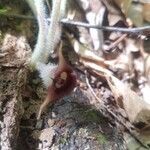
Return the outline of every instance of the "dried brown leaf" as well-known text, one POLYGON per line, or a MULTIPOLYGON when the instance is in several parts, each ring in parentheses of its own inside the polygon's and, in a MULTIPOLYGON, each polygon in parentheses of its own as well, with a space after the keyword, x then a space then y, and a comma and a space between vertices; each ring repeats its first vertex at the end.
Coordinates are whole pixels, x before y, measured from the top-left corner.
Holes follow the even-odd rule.
POLYGON ((146 57, 144 65, 145 75, 149 81, 150 84, 150 55, 146 55, 148 56, 146 57))
POLYGON ((37 130, 33 132, 32 137, 37 140, 38 139, 42 142, 42 146, 40 145, 38 146, 43 148, 50 147, 52 145, 53 139, 55 135, 54 129, 52 128, 47 128, 45 129, 44 129, 40 131, 37 130))
POLYGON ((144 6, 143 16, 144 20, 148 21, 149 23, 150 21, 150 3, 145 3, 144 6))
POLYGON ((126 15, 131 4, 132 0, 115 0, 116 4, 119 6, 122 11, 122 13, 123 11, 125 15, 126 15))
POLYGON ((132 4, 130 8, 129 9, 127 16, 128 17, 132 20, 133 24, 137 26, 142 26, 143 24, 143 14, 142 16, 143 9, 143 5, 139 3, 135 3, 137 4, 132 4))
POLYGON ((132 123, 137 123, 141 122, 146 124, 149 125, 150 125, 150 105, 148 104, 139 96, 133 91, 125 84, 120 81, 120 80, 113 76, 108 76, 106 77, 109 85, 113 93, 115 98, 119 105, 121 100, 124 108, 129 119, 132 123))

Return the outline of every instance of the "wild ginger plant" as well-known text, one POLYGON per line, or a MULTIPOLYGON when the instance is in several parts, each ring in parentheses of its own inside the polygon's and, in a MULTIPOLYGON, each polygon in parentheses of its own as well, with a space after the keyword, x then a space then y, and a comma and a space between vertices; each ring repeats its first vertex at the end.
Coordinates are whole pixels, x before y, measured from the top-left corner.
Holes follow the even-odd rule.
POLYGON ((37 22, 38 22, 39 29, 37 41, 31 59, 31 66, 32 66, 40 72, 40 76, 42 79, 44 84, 47 88, 47 95, 44 101, 40 107, 37 117, 39 120, 42 113, 42 112, 46 106, 50 103, 52 103, 70 93, 74 88, 76 84, 76 76, 71 66, 67 64, 67 63, 63 56, 61 46, 60 47, 58 53, 58 63, 59 64, 55 65, 52 63, 48 62, 48 58, 52 52, 56 49, 56 47, 60 42, 61 32, 62 28, 60 22, 59 22, 61 18, 65 15, 66 0, 53 0, 53 2, 51 14, 51 20, 50 25, 47 20, 48 16, 46 13, 46 10, 45 5, 43 0, 34 0, 34 4, 36 9, 37 22))

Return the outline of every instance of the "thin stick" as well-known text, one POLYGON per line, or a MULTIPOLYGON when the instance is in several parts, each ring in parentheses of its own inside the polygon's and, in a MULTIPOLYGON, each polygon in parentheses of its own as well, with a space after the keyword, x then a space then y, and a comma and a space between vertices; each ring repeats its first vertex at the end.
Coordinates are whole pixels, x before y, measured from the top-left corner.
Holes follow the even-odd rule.
MULTIPOLYGON (((86 75, 85 79, 86 77, 86 83, 89 88, 91 92, 94 96, 97 101, 101 103, 102 103, 102 102, 98 96, 97 98, 97 96, 90 84, 88 79, 87 75, 86 75)), ((87 71, 84 73, 87 74, 87 72, 87 71)))
POLYGON ((22 19, 32 20, 36 20, 36 18, 32 16, 29 16, 17 14, 4 13, 0 13, 0 16, 9 17, 9 18, 22 19))
POLYGON ((139 27, 135 28, 126 28, 116 27, 106 26, 92 25, 87 23, 71 21, 66 19, 62 19, 61 22, 62 23, 67 25, 82 26, 80 27, 90 28, 101 29, 99 30, 110 31, 120 32, 127 33, 138 33, 149 32, 146 34, 150 34, 150 26, 139 27))
POLYGON ((106 51, 108 51, 116 47, 119 43, 125 39, 126 36, 127 38, 127 34, 124 34, 120 37, 114 42, 110 45, 107 47, 103 49, 106 51))
MULTIPOLYGON (((123 28, 119 27, 105 26, 93 25, 86 23, 75 21, 71 21, 67 19, 62 19, 60 22, 63 24, 75 26, 78 26, 87 28, 91 28, 107 31, 120 32, 125 33, 140 34, 142 33, 148 35, 150 34, 150 26, 139 27, 131 28, 123 28)), ((5 13, 7 14, 1 13, 0 16, 13 17, 13 18, 24 19, 29 19, 34 20, 36 19, 32 16, 28 16, 16 14, 11 14, 5 13)), ((49 20, 51 23, 51 19, 48 18, 48 22, 49 20)))

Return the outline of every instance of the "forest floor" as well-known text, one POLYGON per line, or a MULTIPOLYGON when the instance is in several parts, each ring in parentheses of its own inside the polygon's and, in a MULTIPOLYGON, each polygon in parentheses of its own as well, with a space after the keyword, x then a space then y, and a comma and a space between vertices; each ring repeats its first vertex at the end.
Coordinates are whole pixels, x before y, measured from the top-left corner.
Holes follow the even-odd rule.
MULTIPOLYGON (((128 123, 127 115, 116 105, 114 93, 112 91, 107 82, 103 77, 97 78, 94 76, 80 74, 82 67, 81 65, 78 70, 76 69, 79 82, 83 86, 77 86, 70 96, 65 97, 49 107, 42 115, 41 119, 37 121, 36 116, 40 106, 46 94, 46 90, 43 85, 39 75, 38 71, 31 71, 27 63, 31 56, 36 40, 38 29, 36 20, 33 18, 23 18, 23 16, 18 16, 15 14, 21 14, 27 16, 32 14, 27 4, 23 1, 16 0, 12 3, 8 1, 0 3, 2 9, 4 12, 7 4, 7 9, 13 9, 12 13, 3 13, 0 17, 0 94, 0 135, 1 149, 4 150, 14 149, 21 150, 33 150, 37 149, 42 150, 58 150, 56 149, 65 150, 125 150, 129 149, 133 150, 132 146, 143 150, 145 149, 137 138, 130 129, 131 127, 128 123), (93 91, 99 96, 104 105, 97 101, 94 96, 93 91), (121 113, 121 115, 117 113, 118 109, 121 113), (119 118, 123 122, 119 123, 119 118), (124 119, 121 118, 122 115, 124 119)), ((125 72, 117 72, 118 79, 125 72)), ((125 74, 124 76, 124 80, 128 80, 125 74)), ((117 55, 113 53, 113 56, 108 56, 109 58, 117 55)), ((138 124, 140 129, 143 124, 138 124)))

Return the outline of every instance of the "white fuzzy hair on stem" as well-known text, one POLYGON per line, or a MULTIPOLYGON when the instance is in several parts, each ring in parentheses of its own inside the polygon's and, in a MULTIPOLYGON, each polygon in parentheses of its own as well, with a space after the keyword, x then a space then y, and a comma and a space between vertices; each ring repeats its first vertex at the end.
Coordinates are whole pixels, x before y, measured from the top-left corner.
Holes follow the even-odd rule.
POLYGON ((39 71, 41 79, 42 79, 43 83, 47 89, 51 84, 52 86, 53 81, 57 66, 51 63, 46 64, 42 63, 39 62, 37 65, 37 70, 39 71))
POLYGON ((31 9, 35 17, 37 15, 36 6, 35 8, 34 0, 26 0, 26 1, 31 9))
POLYGON ((46 40, 46 35, 45 37, 48 28, 48 24, 46 19, 47 17, 46 12, 45 5, 43 0, 34 0, 35 5, 37 13, 37 18, 39 29, 37 41, 37 45, 36 43, 32 56, 31 60, 31 64, 34 66, 36 66, 37 62, 41 62, 45 63, 46 61, 45 54, 44 50, 45 52, 45 46, 47 45, 45 45, 47 38, 46 40))
POLYGON ((47 39, 46 44, 46 49, 45 51, 48 56, 47 57, 53 52, 60 39, 61 33, 61 26, 59 20, 60 22, 60 12, 61 0, 53 0, 52 10, 51 15, 51 21, 48 31, 47 39))
POLYGON ((61 0, 61 8, 60 6, 61 19, 65 18, 66 17, 66 13, 67 7, 66 9, 67 4, 67 0, 61 0))
MULTIPOLYGON (((44 0, 34 0, 35 8, 36 6, 38 24, 39 28, 38 36, 37 40, 37 44, 35 46, 33 54, 32 53, 31 64, 34 66, 38 69, 39 69, 39 64, 42 63, 46 64, 48 62, 48 58, 52 53, 54 50, 57 44, 59 43, 61 35, 61 28, 60 19, 64 17, 66 13, 66 6, 67 0, 53 0, 53 2, 51 14, 51 22, 49 26, 47 19, 46 10, 44 2, 44 0)), ((53 64, 52 65, 53 67, 53 64)))
POLYGON ((60 18, 60 12, 61 0, 53 0, 52 10, 51 15, 51 21, 50 25, 48 25, 46 11, 45 7, 44 0, 34 0, 35 8, 36 6, 38 24, 39 26, 39 31, 37 40, 37 44, 35 46, 34 51, 32 55, 31 62, 32 65, 35 66, 37 65, 37 62, 46 63, 48 60, 49 55, 53 52, 60 39, 61 33, 61 27, 59 22, 60 18))

